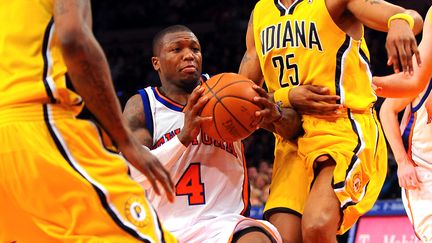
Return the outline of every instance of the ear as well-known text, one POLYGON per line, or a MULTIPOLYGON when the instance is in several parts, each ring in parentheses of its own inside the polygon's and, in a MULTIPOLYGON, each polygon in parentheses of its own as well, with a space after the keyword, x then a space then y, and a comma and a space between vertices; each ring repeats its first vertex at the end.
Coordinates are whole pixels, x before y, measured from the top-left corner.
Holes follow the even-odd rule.
POLYGON ((156 71, 159 71, 160 69, 160 65, 159 58, 157 57, 152 57, 151 59, 153 67, 156 71))

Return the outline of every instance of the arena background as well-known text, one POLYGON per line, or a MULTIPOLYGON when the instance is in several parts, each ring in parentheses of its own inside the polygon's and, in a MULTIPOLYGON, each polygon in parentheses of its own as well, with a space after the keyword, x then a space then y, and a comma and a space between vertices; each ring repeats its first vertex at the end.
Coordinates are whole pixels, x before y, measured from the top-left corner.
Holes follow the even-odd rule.
MULTIPOLYGON (((169 25, 178 24, 186 25, 194 31, 201 43, 203 56, 203 71, 212 75, 222 72, 238 72, 238 67, 245 50, 245 35, 250 13, 257 0, 240 0, 236 1, 220 0, 216 1, 182 0, 169 0, 165 1, 147 0, 129 0, 125 1, 107 0, 93 0, 92 3, 95 35, 100 42, 107 56, 118 96, 123 107, 129 97, 136 93, 138 89, 151 85, 157 85, 159 81, 157 74, 153 69, 150 61, 152 49, 151 44, 152 38, 156 32, 169 25)), ((247 160, 251 181, 251 202, 254 215, 259 217, 264 203, 268 194, 273 156, 273 148, 274 144, 272 134, 262 130, 258 131, 244 141, 247 160)), ((384 186, 381 193, 380 198, 384 204, 378 204, 371 214, 376 215, 390 214, 403 215, 404 211, 400 203, 400 190, 398 186, 396 170, 396 164, 391 153, 389 151, 389 172, 384 186)), ((371 63, 374 75, 382 75, 391 73, 392 69, 386 66, 387 57, 384 46, 387 34, 367 29, 365 32, 371 55, 371 63)), ((432 2, 428 0, 403 0, 390 2, 409 8, 415 9, 424 17, 432 2)), ((364 238, 355 242, 378 242, 370 239, 364 238)), ((347 242, 348 234, 339 238, 339 242, 347 242)), ((358 227, 358 231, 369 230, 358 227)), ((376 105, 379 110, 381 99, 376 105)))

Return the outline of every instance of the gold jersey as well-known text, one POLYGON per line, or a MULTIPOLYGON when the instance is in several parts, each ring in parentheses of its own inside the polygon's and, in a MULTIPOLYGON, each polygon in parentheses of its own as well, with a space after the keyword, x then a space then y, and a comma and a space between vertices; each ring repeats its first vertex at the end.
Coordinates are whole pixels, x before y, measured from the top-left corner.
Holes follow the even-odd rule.
POLYGON ((297 0, 288 9, 278 1, 270 0, 261 0, 256 4, 253 15, 253 21, 255 44, 260 61, 261 68, 270 93, 282 87, 291 87, 304 84, 322 85, 330 88, 330 93, 341 96, 339 103, 354 110, 364 110, 371 107, 377 99, 371 87, 372 77, 369 62, 369 53, 364 38, 356 40, 349 36, 334 23, 325 5, 325 0, 297 0))
POLYGON ((68 105, 73 105, 81 103, 81 98, 66 87, 67 71, 55 32, 55 24, 53 20, 53 0, 42 0, 36 1, 20 0, 0 1, 0 93, 2 98, 0 100, 0 110, 9 107, 38 103, 60 103, 68 105))

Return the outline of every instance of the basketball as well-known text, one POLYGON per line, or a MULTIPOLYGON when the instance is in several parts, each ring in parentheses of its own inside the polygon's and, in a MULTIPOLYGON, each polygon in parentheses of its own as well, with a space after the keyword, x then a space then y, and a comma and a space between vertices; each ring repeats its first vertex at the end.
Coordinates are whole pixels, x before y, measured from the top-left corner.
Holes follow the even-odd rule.
POLYGON ((255 113, 261 108, 253 103, 253 97, 260 95, 252 88, 254 82, 238 74, 232 73, 222 73, 212 77, 202 84, 205 89, 204 93, 209 99, 201 112, 201 116, 213 116, 213 123, 202 123, 201 127, 202 131, 211 137, 220 140, 230 142, 243 139, 247 137, 256 130, 256 126, 258 122, 255 113))

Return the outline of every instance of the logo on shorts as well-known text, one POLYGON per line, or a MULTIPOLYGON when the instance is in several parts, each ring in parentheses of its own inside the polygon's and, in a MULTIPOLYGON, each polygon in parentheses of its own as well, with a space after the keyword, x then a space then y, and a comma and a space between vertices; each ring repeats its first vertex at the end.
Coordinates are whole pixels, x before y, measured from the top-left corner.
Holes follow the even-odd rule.
POLYGON ((144 208, 145 203, 144 199, 139 197, 132 197, 127 200, 125 207, 125 213, 127 218, 130 222, 136 226, 140 227, 144 227, 148 223, 146 219, 146 211, 145 206, 144 208))
POLYGON ((354 176, 353 183, 353 188, 354 192, 358 192, 361 188, 361 181, 360 176, 359 174, 355 174, 354 176))

